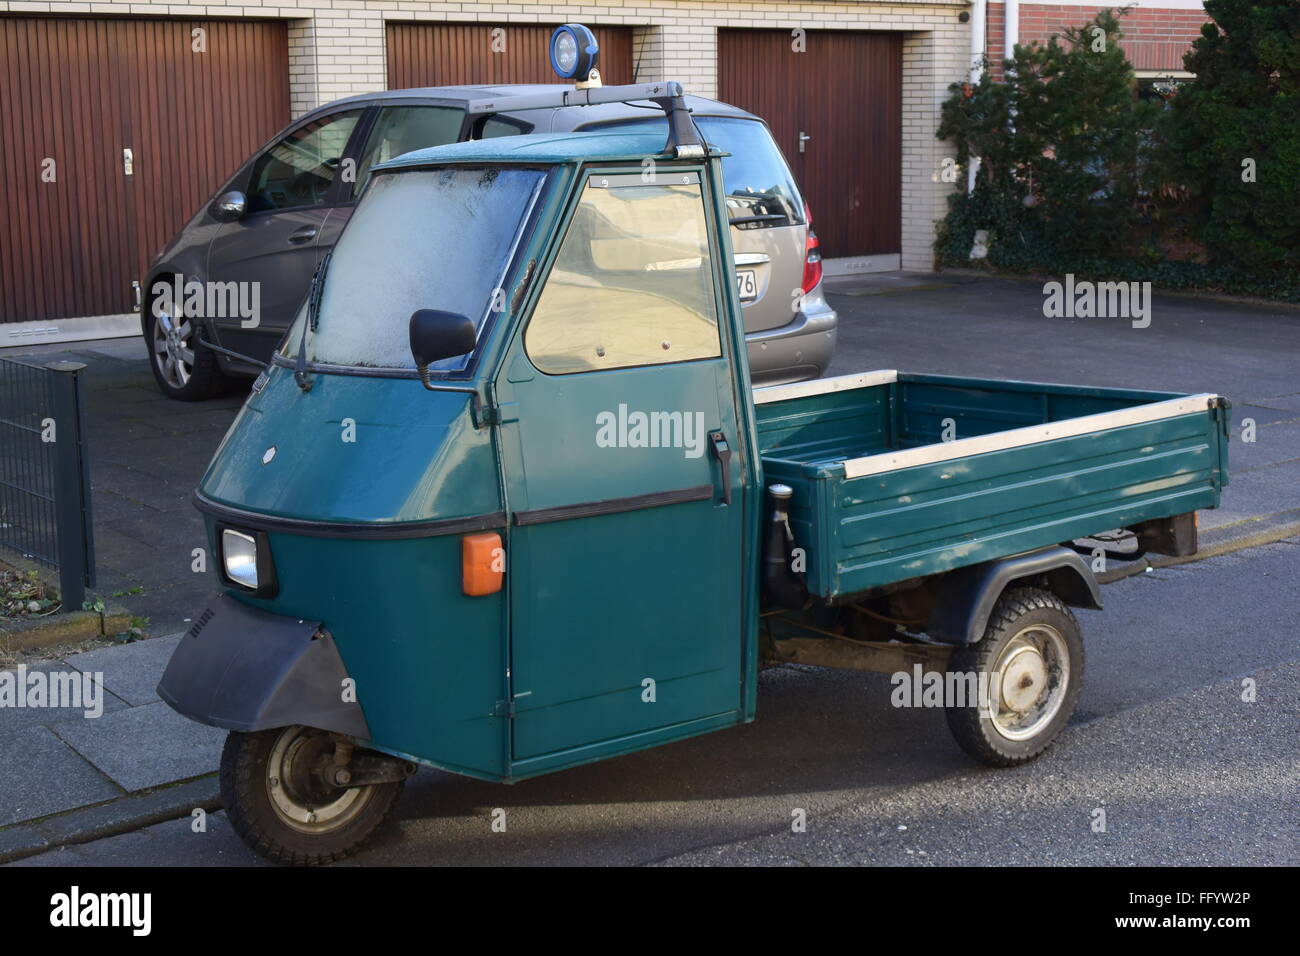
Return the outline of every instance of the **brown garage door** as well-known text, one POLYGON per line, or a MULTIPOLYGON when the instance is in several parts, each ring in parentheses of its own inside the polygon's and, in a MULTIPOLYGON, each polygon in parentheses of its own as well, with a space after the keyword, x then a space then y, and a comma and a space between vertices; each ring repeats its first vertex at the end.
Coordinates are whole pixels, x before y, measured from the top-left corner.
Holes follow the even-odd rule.
MULTIPOLYGON (((548 48, 554 26, 473 24, 389 24, 387 28, 388 89, 432 86, 513 83, 550 83, 561 82, 549 65, 548 48)), ((599 68, 605 84, 630 83, 633 79, 632 42, 631 29, 618 27, 593 27, 600 49, 599 68)))
POLYGON ((130 283, 159 249, 235 168, 289 119, 287 32, 283 23, 242 21, 15 18, 0 16, 0 122, 6 147, 0 154, 0 181, 8 183, 6 216, 0 217, 0 323, 128 312, 133 305, 130 283), (131 174, 126 174, 126 149, 131 151, 131 174))
POLYGON ((791 31, 719 30, 719 98, 765 117, 789 160, 810 207, 825 257, 899 253, 901 246, 901 35, 831 31, 807 32, 805 52, 794 52, 791 31))

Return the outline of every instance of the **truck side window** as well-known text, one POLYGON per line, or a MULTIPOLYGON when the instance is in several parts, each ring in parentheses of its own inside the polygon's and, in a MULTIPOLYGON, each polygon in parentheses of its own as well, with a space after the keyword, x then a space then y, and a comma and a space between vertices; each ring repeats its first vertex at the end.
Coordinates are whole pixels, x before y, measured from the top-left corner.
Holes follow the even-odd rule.
POLYGON ((721 356, 708 229, 698 174, 659 172, 657 183, 645 183, 640 175, 591 175, 525 333, 525 348, 533 364, 544 373, 559 374, 715 358, 721 356))

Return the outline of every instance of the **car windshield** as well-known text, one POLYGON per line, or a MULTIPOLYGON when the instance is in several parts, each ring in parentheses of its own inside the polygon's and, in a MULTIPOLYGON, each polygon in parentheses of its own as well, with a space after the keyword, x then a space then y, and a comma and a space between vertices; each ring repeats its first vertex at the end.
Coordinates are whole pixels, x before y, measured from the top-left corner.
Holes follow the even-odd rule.
MULTIPOLYGON (((417 169, 376 176, 336 245, 325 276, 316 323, 306 331, 307 359, 314 364, 413 370, 408 331, 411 313, 426 307, 470 316, 480 332, 494 304, 503 300, 493 292, 501 287, 527 216, 540 191, 545 173, 537 169, 486 168, 417 169)), ((308 308, 305 302, 281 347, 281 356, 294 359, 302 341, 308 308)), ((444 372, 464 369, 471 354, 434 362, 429 368, 444 372)))
MULTIPOLYGON (((766 127, 755 119, 700 116, 694 118, 706 142, 729 154, 721 160, 730 222, 738 228, 756 228, 802 224, 805 220, 799 193, 789 169, 766 127)), ((661 132, 667 136, 667 120, 648 119, 616 121, 597 128, 661 132)))

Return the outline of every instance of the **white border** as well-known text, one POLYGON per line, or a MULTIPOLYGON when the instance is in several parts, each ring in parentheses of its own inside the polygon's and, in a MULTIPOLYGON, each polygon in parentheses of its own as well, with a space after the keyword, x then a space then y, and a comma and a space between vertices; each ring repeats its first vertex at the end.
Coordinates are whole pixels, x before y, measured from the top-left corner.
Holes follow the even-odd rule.
POLYGON ((753 400, 755 405, 759 405, 814 395, 895 383, 899 373, 895 370, 878 370, 876 371, 818 379, 782 385, 757 387, 753 389, 753 400))
POLYGON ((1195 395, 1145 404, 1130 408, 1084 416, 1041 425, 1028 426, 974 437, 852 459, 843 461, 846 480, 1048 441, 1206 411, 1218 396, 1210 393, 1201 393, 1195 395))

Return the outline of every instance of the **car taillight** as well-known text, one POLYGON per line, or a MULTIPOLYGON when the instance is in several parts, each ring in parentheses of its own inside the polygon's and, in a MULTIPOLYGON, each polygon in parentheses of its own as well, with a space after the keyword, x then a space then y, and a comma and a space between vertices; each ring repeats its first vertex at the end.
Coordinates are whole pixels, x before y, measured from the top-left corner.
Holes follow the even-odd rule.
POLYGON ((805 264, 802 283, 802 292, 807 295, 821 282, 823 271, 822 261, 819 246, 819 241, 810 224, 807 236, 805 264))

